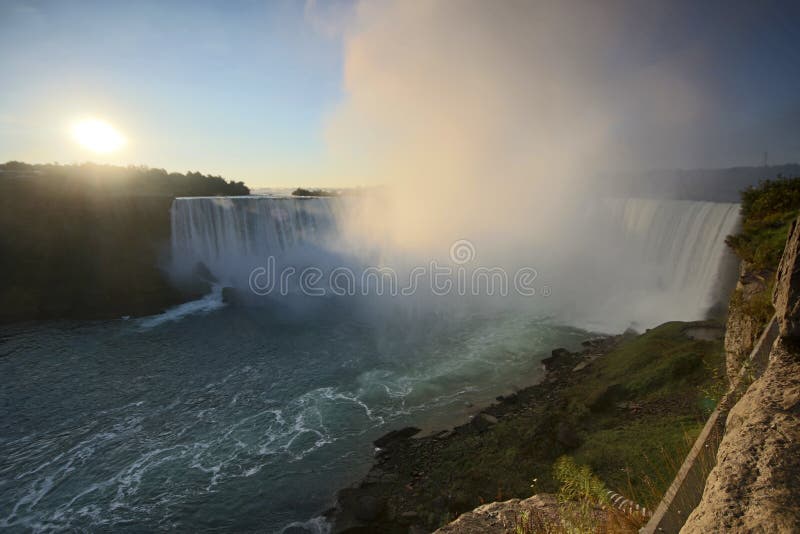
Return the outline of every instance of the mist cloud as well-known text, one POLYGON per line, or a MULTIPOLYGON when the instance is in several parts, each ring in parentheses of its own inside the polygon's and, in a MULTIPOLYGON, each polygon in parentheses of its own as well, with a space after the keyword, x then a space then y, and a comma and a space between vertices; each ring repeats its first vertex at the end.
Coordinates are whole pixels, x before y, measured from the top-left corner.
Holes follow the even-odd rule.
POLYGON ((420 243, 424 236, 443 235, 446 241, 490 227, 495 235, 531 234, 530 224, 544 227, 556 218, 565 200, 585 190, 589 179, 597 170, 646 168, 680 160, 682 151, 696 146, 692 125, 710 120, 713 109, 700 73, 703 51, 690 47, 652 59, 646 51, 648 33, 660 20, 629 3, 439 2, 401 1, 358 3, 354 21, 345 34, 345 102, 332 114, 326 134, 337 172, 361 183, 387 183, 392 187, 397 217, 393 227, 401 241, 420 243))
POLYGON ((638 316, 681 318, 702 312, 682 310, 683 300, 654 255, 644 264, 647 239, 638 236, 630 249, 621 233, 647 231, 646 223, 658 226, 659 235, 680 240, 660 225, 680 218, 682 207, 653 211, 649 205, 598 206, 597 199, 607 193, 594 180, 599 172, 680 166, 706 147, 723 109, 714 93, 715 79, 706 71, 715 51, 697 39, 671 43, 664 25, 680 23, 668 7, 634 2, 452 2, 391 0, 359 3, 344 34, 344 100, 329 119, 326 135, 335 173, 359 183, 388 183, 387 201, 371 213, 360 214, 357 226, 399 254, 420 258, 447 251, 450 244, 465 237, 476 244, 481 265, 534 266, 555 288, 549 306, 575 314, 579 308, 597 317, 608 315, 611 300, 620 326, 638 316))

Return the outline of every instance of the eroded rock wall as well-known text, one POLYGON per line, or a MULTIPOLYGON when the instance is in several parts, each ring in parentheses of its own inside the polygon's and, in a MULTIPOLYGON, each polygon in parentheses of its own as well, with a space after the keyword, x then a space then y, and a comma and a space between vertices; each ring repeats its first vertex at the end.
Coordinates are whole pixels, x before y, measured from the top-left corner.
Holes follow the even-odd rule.
POLYGON ((758 308, 757 301, 766 299, 764 293, 768 289, 766 280, 770 277, 770 273, 760 272, 756 270, 746 262, 742 261, 740 265, 739 278, 733 295, 729 304, 724 344, 726 353, 726 370, 729 383, 734 383, 743 363, 752 350, 760 335, 766 323, 762 315, 753 313, 754 308, 758 308))
POLYGON ((780 335, 771 349, 767 366, 763 374, 750 385, 727 417, 725 433, 717 453, 716 465, 709 474, 701 501, 689 517, 681 532, 691 533, 714 532, 800 532, 800 222, 799 218, 793 225, 777 272, 773 302, 780 335))

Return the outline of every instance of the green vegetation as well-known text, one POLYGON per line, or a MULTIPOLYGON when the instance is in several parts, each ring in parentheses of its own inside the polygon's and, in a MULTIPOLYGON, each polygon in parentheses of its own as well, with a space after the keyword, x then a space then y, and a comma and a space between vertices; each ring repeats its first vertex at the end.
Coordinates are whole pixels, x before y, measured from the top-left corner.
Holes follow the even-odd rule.
POLYGON ((742 313, 756 320, 759 325, 766 325, 774 313, 774 309, 772 303, 772 296, 774 285, 774 271, 768 271, 764 274, 764 278, 761 291, 751 294, 749 298, 745 298, 744 293, 741 289, 734 290, 730 300, 729 307, 740 309, 742 313))
POLYGON ((244 184, 194 172, 179 174, 157 169, 88 164, 76 165, 33 165, 17 162, 0 164, 0 275, 4 283, 0 287, 0 322, 28 319, 106 317, 155 313, 184 300, 185 296, 173 288, 159 266, 170 243, 170 203, 177 196, 243 195, 250 192, 244 184))
POLYGON ((737 234, 728 237, 725 242, 735 251, 738 256, 752 265, 754 269, 774 271, 777 267, 785 244, 790 224, 800 213, 800 177, 794 178, 779 177, 774 180, 764 180, 756 187, 751 186, 742 191, 742 230, 737 234))
POLYGON ((319 189, 312 189, 298 188, 292 192, 292 196, 305 197, 323 197, 338 196, 338 192, 319 189))
POLYGON ((186 196, 249 195, 249 189, 240 181, 227 181, 220 176, 206 175, 197 172, 169 173, 163 169, 151 168, 140 166, 118 166, 89 163, 70 165, 48 164, 31 164, 15 161, 0 164, 0 182, 3 192, 7 194, 11 192, 46 195, 50 194, 89 195, 152 195, 173 197, 186 196))
POLYGON ((613 506, 605 484, 591 470, 588 465, 580 465, 570 456, 561 456, 553 465, 554 476, 560 484, 557 495, 559 505, 555 514, 549 514, 543 510, 534 508, 526 511, 517 518, 514 527, 515 534, 587 534, 600 532, 635 533, 645 524, 645 517, 634 511, 624 511, 613 506))
POLYGON ((608 487, 649 508, 654 508, 673 478, 709 414, 709 400, 704 393, 718 380, 724 365, 722 342, 691 339, 685 331, 690 327, 715 326, 708 323, 669 322, 638 336, 630 336, 609 353, 579 372, 566 371, 568 382, 554 390, 532 388, 529 402, 522 397, 518 402, 526 408, 512 417, 502 418, 488 431, 448 442, 436 451, 436 460, 430 468, 429 480, 439 482, 426 488, 426 498, 431 502, 447 497, 452 517, 483 502, 530 496, 530 478, 537 477, 536 491, 557 492, 561 474, 552 470, 553 461, 568 453, 578 462, 588 466, 608 487), (536 402, 541 394, 549 399, 536 402))
POLYGON ((800 213, 800 178, 779 178, 763 181, 758 186, 745 188, 741 194, 742 227, 740 232, 726 238, 726 242, 745 263, 747 291, 740 288, 735 290, 730 301, 729 308, 755 321, 759 331, 765 326, 774 313, 771 299, 774 285, 775 274, 785 245, 791 223, 800 213))
POLYGON ((654 507, 668 486, 695 437, 701 429, 712 405, 704 391, 713 390, 718 383, 724 360, 721 341, 707 341, 689 338, 685 333, 687 323, 669 322, 626 342, 591 366, 581 381, 565 391, 564 395, 568 408, 563 416, 573 420, 575 425, 584 428, 584 438, 580 446, 572 453, 579 462, 586 463, 610 486, 648 507, 654 507))

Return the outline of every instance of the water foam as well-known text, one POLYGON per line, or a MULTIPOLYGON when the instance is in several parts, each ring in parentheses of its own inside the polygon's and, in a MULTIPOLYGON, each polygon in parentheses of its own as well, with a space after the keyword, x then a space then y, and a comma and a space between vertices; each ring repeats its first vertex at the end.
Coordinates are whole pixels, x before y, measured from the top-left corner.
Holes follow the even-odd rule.
POLYGON ((178 321, 190 315, 207 314, 225 307, 226 303, 223 301, 222 292, 222 285, 214 284, 210 292, 199 299, 182 304, 171 308, 160 314, 143 318, 138 321, 138 326, 143 329, 147 329, 154 328, 163 324, 170 322, 178 321))

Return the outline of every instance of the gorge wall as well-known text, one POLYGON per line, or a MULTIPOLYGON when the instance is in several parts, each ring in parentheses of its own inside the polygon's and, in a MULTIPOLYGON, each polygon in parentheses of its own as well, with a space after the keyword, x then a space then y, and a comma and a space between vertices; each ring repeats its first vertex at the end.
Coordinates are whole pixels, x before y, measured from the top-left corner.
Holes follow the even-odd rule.
MULTIPOLYGON (((728 415, 724 435, 719 447, 716 464, 709 474, 701 501, 689 517, 681 532, 689 533, 723 531, 795 532, 800 522, 800 494, 796 491, 800 478, 800 330, 797 325, 800 317, 800 219, 793 223, 776 276, 775 289, 771 296, 780 335, 772 347, 765 371, 747 389, 728 415)), ((738 355, 748 347, 750 330, 754 328, 753 318, 745 319, 744 315, 748 302, 743 298, 732 326, 738 328, 726 342, 729 370, 736 370, 738 355)))
POLYGON ((0 166, 0 323, 25 320, 64 318, 117 318, 121 316, 154 314, 196 295, 194 291, 184 294, 174 288, 162 268, 168 258, 170 235, 170 206, 176 195, 248 194, 249 190, 240 182, 227 182, 220 177, 191 172, 183 174, 157 169, 90 164, 68 165, 9 162, 0 166))

